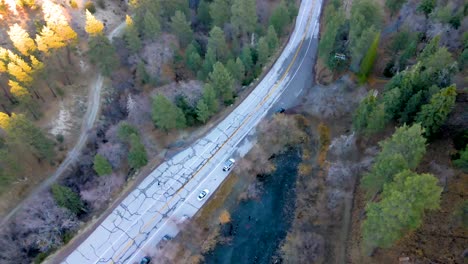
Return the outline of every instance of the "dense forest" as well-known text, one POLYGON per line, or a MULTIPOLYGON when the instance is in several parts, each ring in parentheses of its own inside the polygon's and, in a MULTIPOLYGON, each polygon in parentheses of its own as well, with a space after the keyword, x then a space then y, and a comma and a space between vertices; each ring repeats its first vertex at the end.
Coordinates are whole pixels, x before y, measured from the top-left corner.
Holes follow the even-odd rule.
MULTIPOLYGON (((236 100, 262 73, 271 63, 290 30, 290 26, 297 13, 297 3, 293 1, 219 0, 206 1, 166 0, 133 0, 126 4, 103 0, 84 2, 80 1, 2 0, 0 4, 2 35, 6 37, 0 48, 0 85, 2 89, 0 121, 0 190, 2 197, 15 196, 24 197, 35 187, 31 178, 43 179, 59 165, 73 139, 60 134, 52 135, 43 129, 45 119, 49 119, 54 105, 72 98, 77 90, 86 88, 99 72, 104 76, 104 96, 101 107, 101 116, 90 135, 76 165, 32 203, 26 204, 2 230, 0 261, 4 263, 17 263, 17 259, 41 261, 49 254, 71 239, 80 226, 94 215, 103 211, 108 203, 137 172, 163 152, 178 131, 192 130, 202 126, 236 100), (117 26, 123 22, 123 35, 116 34, 107 25, 117 26), (23 185, 22 190, 15 189, 18 184, 23 185)), ((13 206, 16 200, 1 207, 5 211, 13 206)))
MULTIPOLYGON (((324 13, 324 26, 319 47, 320 62, 325 71, 329 71, 329 77, 318 76, 326 83, 328 78, 350 72, 354 74, 357 82, 368 86, 370 90, 353 114, 353 129, 367 145, 379 140, 379 150, 369 170, 361 175, 357 195, 362 195, 356 204, 362 211, 355 227, 359 227, 350 241, 350 261, 357 263, 380 260, 363 258, 359 251, 363 251, 365 256, 372 256, 380 249, 391 249, 403 240, 410 239, 410 235, 423 226, 428 214, 440 210, 449 197, 448 186, 454 184, 463 184, 463 173, 467 173, 468 131, 466 115, 466 79, 468 55, 468 35, 466 31, 468 10, 468 5, 462 1, 441 1, 431 0, 413 1, 389 0, 382 2, 363 0, 353 1, 351 8, 344 6, 342 1, 335 0, 328 3, 324 13), (426 174, 428 167, 424 157, 434 163, 448 158, 457 177, 447 178, 448 170, 440 175, 426 174), (453 148, 451 156, 442 156, 443 151, 439 143, 446 140, 453 148), (429 150, 441 153, 432 159, 427 157, 429 150), (387 137, 392 130, 393 135, 387 137)), ((466 229, 466 212, 467 204, 465 195, 464 201, 458 202, 449 223, 443 228, 455 232, 460 225, 466 229)), ((460 238, 459 242, 451 241, 458 245, 463 239, 463 232, 449 234, 460 238)), ((447 261, 454 253, 437 256, 447 261)), ((420 236, 428 244, 432 244, 432 238, 420 236)), ((432 253, 421 253, 419 257, 432 255, 432 253)), ((380 255, 392 251, 379 251, 380 255)), ((466 192, 459 194, 462 199, 466 192)))

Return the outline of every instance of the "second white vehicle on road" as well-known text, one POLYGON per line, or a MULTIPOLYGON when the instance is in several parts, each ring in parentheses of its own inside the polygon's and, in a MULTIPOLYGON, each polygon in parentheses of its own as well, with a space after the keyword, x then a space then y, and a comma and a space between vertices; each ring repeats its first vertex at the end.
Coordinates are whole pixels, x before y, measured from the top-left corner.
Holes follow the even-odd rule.
POLYGON ((235 162, 235 160, 231 158, 227 160, 224 165, 223 170, 224 171, 228 171, 234 166, 235 162))
POLYGON ((200 202, 202 200, 208 195, 209 191, 208 189, 204 189, 198 196, 197 198, 200 202))

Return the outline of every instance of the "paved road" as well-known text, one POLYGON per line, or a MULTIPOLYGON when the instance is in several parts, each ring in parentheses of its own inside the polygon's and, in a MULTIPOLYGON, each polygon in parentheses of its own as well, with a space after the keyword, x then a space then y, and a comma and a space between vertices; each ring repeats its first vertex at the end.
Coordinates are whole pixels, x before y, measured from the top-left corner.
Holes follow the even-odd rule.
MULTIPOLYGON (((302 0, 294 31, 289 42, 271 70, 248 97, 227 117, 204 137, 196 141, 193 145, 159 166, 133 191, 121 203, 74 252, 69 255, 64 262, 68 264, 97 263, 136 263, 166 235, 175 236, 179 231, 179 223, 185 216, 192 217, 204 204, 228 175, 222 168, 224 161, 233 155, 240 143, 264 117, 286 89, 289 91, 283 95, 285 103, 296 100, 303 87, 313 83, 311 58, 316 51, 315 43, 318 32, 318 23, 323 0, 302 0), (203 189, 209 189, 210 193, 201 202, 196 198, 203 189), (289 85, 299 75, 299 81, 289 85), (300 88, 294 84, 302 85, 300 88)), ((247 143, 238 151, 245 153, 252 145, 247 143)))
MULTIPOLYGON (((44 181, 31 192, 26 199, 25 199, 0 220, 0 226, 6 226, 7 221, 26 204, 41 192, 51 186, 74 162, 79 156, 83 147, 86 143, 88 138, 89 132, 93 127, 97 116, 100 105, 101 90, 103 85, 103 77, 100 73, 90 87, 88 98, 87 110, 84 116, 81 128, 81 132, 77 141, 73 147, 68 153, 66 157, 52 175, 44 181)), ((125 21, 108 34, 108 38, 111 40, 115 36, 121 33, 125 25, 125 21)))

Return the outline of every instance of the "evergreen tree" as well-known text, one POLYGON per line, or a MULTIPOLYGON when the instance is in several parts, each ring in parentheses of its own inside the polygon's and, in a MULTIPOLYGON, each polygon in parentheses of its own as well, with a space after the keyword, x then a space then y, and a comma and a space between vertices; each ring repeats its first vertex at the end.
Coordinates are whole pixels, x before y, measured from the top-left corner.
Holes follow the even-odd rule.
POLYGON ((139 137, 135 134, 131 134, 130 137, 130 149, 128 155, 128 163, 130 167, 134 169, 138 169, 146 165, 148 162, 147 154, 144 146, 141 142, 139 137))
POLYGON ((146 71, 145 63, 143 61, 139 61, 137 65, 136 72, 136 79, 142 86, 151 82, 151 78, 150 74, 146 71))
POLYGON ((256 0, 233 0, 233 3, 231 7, 231 23, 237 33, 243 35, 247 35, 251 33, 255 30, 257 23, 256 4, 256 0))
POLYGON ((44 135, 44 133, 38 128, 22 114, 12 114, 11 117, 1 112, 0 113, 0 128, 4 130, 7 133, 9 140, 20 143, 29 147, 31 152, 39 159, 45 159, 51 161, 55 157, 54 146, 52 141, 44 135))
POLYGON ((378 143, 382 149, 379 156, 389 156, 395 153, 401 154, 407 163, 409 169, 414 169, 418 166, 424 155, 426 151, 426 139, 422 135, 424 131, 420 124, 414 124, 411 126, 404 125, 396 129, 394 133, 390 138, 378 143))
POLYGON ((230 59, 227 63, 226 67, 233 77, 238 83, 242 83, 243 79, 244 79, 245 69, 243 64, 239 57, 235 59, 237 60, 230 59))
POLYGON ((189 44, 186 49, 185 52, 185 62, 187 66, 191 71, 195 73, 199 70, 202 65, 202 59, 197 49, 194 45, 195 44, 189 44))
POLYGON ((267 34, 266 37, 269 48, 270 55, 271 54, 272 54, 276 51, 279 42, 277 34, 274 27, 270 25, 268 28, 267 34))
POLYGON ((329 60, 332 52, 334 49, 335 44, 338 33, 339 28, 345 23, 345 19, 344 10, 341 8, 336 7, 332 4, 328 4, 325 10, 325 17, 328 17, 325 21, 325 30, 322 35, 320 39, 319 46, 319 50, 318 50, 320 58, 325 62, 329 60))
POLYGON ((377 29, 380 28, 382 15, 380 7, 374 1, 368 0, 358 0, 353 2, 351 10, 350 28, 349 37, 350 42, 349 47, 352 56, 351 69, 356 72, 358 71, 361 60, 372 43, 377 33, 377 29))
POLYGON ((202 65, 202 70, 201 68, 199 79, 204 80, 208 77, 208 74, 212 71, 214 63, 216 62, 216 57, 215 53, 213 49, 208 49, 205 55, 205 58, 202 65))
POLYGON ((155 126, 165 131, 168 131, 172 129, 180 129, 186 127, 186 120, 184 114, 181 109, 176 106, 163 95, 158 95, 153 99, 152 110, 152 116, 155 126))
POLYGON ((98 175, 100 176, 107 175, 111 173, 112 173, 112 167, 108 160, 106 158, 99 154, 96 154, 94 158, 93 168, 98 175))
POLYGON ((213 50, 215 53, 215 57, 217 61, 225 61, 229 55, 229 51, 225 38, 224 33, 222 29, 216 26, 215 25, 209 33, 208 44, 207 48, 213 50))
POLYGON ((265 37, 261 37, 258 42, 257 51, 258 57, 257 64, 261 65, 262 67, 267 62, 270 55, 269 51, 269 47, 267 41, 265 37))
POLYGON ((149 40, 156 38, 161 32, 161 27, 159 19, 159 17, 156 17, 153 13, 148 10, 146 10, 143 21, 143 34, 146 39, 151 39, 149 40))
POLYGON ((434 9, 436 5, 436 1, 434 0, 422 0, 419 5, 418 8, 419 11, 424 13, 426 17, 428 17, 430 13, 431 14, 434 9))
POLYGON ((290 22, 290 19, 287 7, 284 1, 285 0, 282 0, 274 10, 270 18, 270 25, 272 25, 277 33, 281 36, 283 35, 286 27, 290 22))
POLYGON ((89 47, 88 55, 92 64, 97 65, 100 70, 104 75, 108 76, 118 67, 119 63, 115 50, 114 46, 110 42, 108 38, 101 34, 91 37, 90 36, 88 45, 89 47))
POLYGON ((68 209, 73 213, 76 215, 83 211, 84 209, 84 205, 80 198, 80 196, 68 187, 59 185, 58 184, 54 184, 51 189, 53 197, 57 204, 61 207, 67 208, 68 209))
POLYGON ((385 4, 386 6, 390 11, 391 16, 392 16, 398 12, 396 11, 399 11, 403 5, 403 4, 407 2, 407 0, 386 0, 385 4))
POLYGON ((385 186, 381 201, 377 203, 369 203, 366 208, 366 212, 367 218, 364 222, 362 228, 364 246, 367 252, 371 252, 376 247, 388 248, 408 232, 416 229, 421 225, 424 211, 429 210, 434 210, 439 208, 442 188, 437 185, 438 179, 430 174, 419 174, 406 170, 395 176, 394 182, 385 186))
POLYGON ((200 122, 205 123, 209 119, 210 115, 211 114, 207 105, 204 101, 203 99, 200 99, 197 104, 196 110, 197 116, 197 118, 200 122))
POLYGON ((251 49, 250 48, 246 46, 242 50, 240 58, 244 65, 245 71, 250 73, 253 69, 254 63, 252 57, 251 49))
POLYGON ((176 11, 174 16, 171 17, 171 29, 174 34, 178 37, 180 46, 184 48, 192 41, 193 37, 193 32, 190 26, 190 22, 188 22, 184 13, 180 11, 176 11))
POLYGON ((199 3, 197 11, 197 18, 199 22, 203 25, 208 28, 211 25, 212 21, 209 8, 209 3, 205 0, 201 0, 199 3))
POLYGON ((453 161, 453 163, 456 167, 460 168, 463 172, 468 173, 468 143, 464 150, 462 150, 459 152, 460 156, 459 158, 453 161))
POLYGON ((128 14, 126 18, 125 39, 127 44, 128 49, 133 53, 137 53, 141 48, 142 46, 141 39, 140 39, 138 31, 132 19, 128 14))
POLYGON ((428 136, 433 134, 437 132, 439 128, 446 120, 448 116, 452 110, 455 104, 456 94, 457 94, 455 85, 453 85, 444 89, 443 89, 438 93, 432 96, 430 103, 422 106, 421 111, 417 114, 416 121, 421 123, 425 130, 425 134, 428 136))
POLYGON ((377 98, 374 95, 370 94, 362 100, 354 114, 353 121, 353 127, 356 131, 360 133, 369 134, 377 132, 384 128, 386 121, 385 105, 381 104, 378 104, 377 98))
POLYGON ((380 38, 380 32, 378 32, 375 36, 373 41, 366 54, 362 61, 360 66, 359 77, 361 82, 363 82, 367 80, 368 75, 369 75, 372 68, 375 60, 377 56, 377 50, 380 38))
POLYGON ((219 108, 218 102, 217 100, 216 93, 211 84, 205 84, 205 85, 203 89, 203 96, 202 94, 203 102, 207 105, 210 115, 218 112, 219 108))
POLYGON ((209 6, 209 13, 212 19, 213 23, 214 26, 223 27, 224 27, 225 22, 226 24, 230 19, 231 15, 230 8, 230 1, 228 0, 213 0, 213 1, 209 6))
POLYGON ((118 132, 117 130, 117 135, 120 140, 124 142, 129 142, 130 138, 131 135, 134 134, 138 136, 139 134, 139 133, 136 127, 133 126, 124 121, 123 121, 119 123, 118 132))
POLYGON ((220 95, 225 103, 226 104, 230 104, 233 100, 233 89, 234 81, 229 71, 225 68, 223 64, 218 62, 213 65, 213 71, 209 75, 209 82, 213 87, 219 97, 220 95))

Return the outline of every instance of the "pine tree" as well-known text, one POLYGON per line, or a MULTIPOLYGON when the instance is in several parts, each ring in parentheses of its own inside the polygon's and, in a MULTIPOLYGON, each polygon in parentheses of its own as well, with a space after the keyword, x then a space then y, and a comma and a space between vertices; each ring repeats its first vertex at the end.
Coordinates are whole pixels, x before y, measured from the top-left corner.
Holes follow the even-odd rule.
POLYGON ((231 16, 230 1, 228 0, 213 0, 213 1, 209 6, 209 13, 212 19, 214 27, 215 26, 219 26, 217 27, 223 28, 225 24, 229 21, 231 16))
POLYGON ((197 116, 197 118, 200 122, 205 123, 209 119, 210 115, 210 111, 207 105, 204 101, 203 99, 200 99, 197 104, 196 110, 197 116))
POLYGON ((392 16, 397 13, 396 12, 400 10, 403 4, 407 2, 407 0, 386 0, 385 4, 386 6, 390 11, 391 16, 392 16))
POLYGON ((233 89, 234 81, 229 71, 225 68, 223 64, 218 62, 213 65, 213 71, 209 75, 209 82, 213 87, 219 97, 220 95, 225 103, 226 104, 230 104, 233 100, 233 89))
POLYGON ((112 173, 112 167, 108 160, 106 158, 99 154, 96 154, 94 158, 93 168, 98 175, 101 176, 107 175, 111 173, 112 173))
POLYGON ((180 11, 176 11, 174 16, 171 17, 171 31, 178 37, 181 48, 185 48, 192 40, 193 38, 193 32, 190 26, 190 22, 188 22, 184 13, 180 11))
POLYGON ((209 33, 208 44, 207 48, 212 50, 215 52, 215 56, 216 60, 221 61, 225 61, 229 55, 229 51, 225 38, 224 33, 222 29, 216 26, 215 25, 209 33))
POLYGON ((130 137, 130 150, 128 154, 128 163, 130 167, 134 169, 138 169, 144 166, 148 163, 148 160, 146 150, 144 146, 141 142, 139 137, 135 134, 131 134, 130 137))
POLYGON ((93 37, 90 37, 88 47, 89 45, 89 49, 88 53, 91 63, 97 65, 100 70, 104 75, 108 76, 118 67, 119 61, 116 54, 114 46, 110 42, 108 38, 103 35, 97 35, 93 37))
POLYGON ((216 57, 215 53, 213 49, 208 49, 205 55, 205 58, 202 65, 202 70, 201 68, 199 79, 204 80, 208 77, 208 74, 212 71, 214 63, 216 62, 216 57))
POLYGON ((153 99, 152 110, 152 116, 155 126, 165 131, 168 131, 172 129, 180 129, 186 127, 186 120, 184 114, 181 109, 176 106, 163 95, 158 95, 153 99))
POLYGON ((17 50, 22 54, 26 56, 27 56, 36 50, 36 45, 26 30, 25 30, 19 25, 15 23, 12 27, 11 25, 8 32, 10 39, 17 50))
POLYGON ((377 33, 377 29, 380 28, 382 16, 381 8, 378 4, 370 0, 357 0, 352 3, 350 24, 349 41, 350 41, 349 48, 351 52, 351 69, 356 72, 359 70, 359 66, 361 61, 374 39, 377 33))
POLYGON ((424 211, 438 209, 440 205, 440 200, 442 188, 437 185, 438 179, 430 174, 419 174, 406 170, 395 176, 395 180, 390 184, 386 185, 380 202, 376 203, 369 203, 366 208, 367 219, 363 223, 362 229, 364 243, 364 247, 367 252, 372 252, 375 247, 381 247, 386 248, 391 246, 408 232, 415 230, 421 225, 424 211))
POLYGON ((327 5, 325 9, 325 14, 324 16, 328 19, 325 19, 325 30, 322 35, 320 39, 319 48, 318 52, 321 59, 326 62, 330 60, 331 53, 334 49, 337 34, 339 29, 345 22, 345 17, 343 8, 335 7, 332 3, 327 5))
POLYGON ((159 19, 153 15, 153 13, 148 10, 145 13, 143 23, 143 33, 145 38, 148 39, 153 39, 157 37, 161 32, 161 27, 159 19))
POLYGON ((360 66, 359 77, 361 82, 365 82, 373 66, 375 60, 377 56, 377 50, 380 38, 380 32, 378 32, 375 36, 373 41, 366 54, 362 61, 360 66))
POLYGON ((266 62, 267 62, 270 55, 269 48, 267 41, 265 37, 261 37, 258 42, 257 51, 258 57, 257 64, 264 66, 266 62))
POLYGON ((268 43, 269 49, 270 54, 272 54, 276 51, 279 42, 277 34, 274 27, 271 24, 268 28, 267 34, 266 37, 268 43))
POLYGON ((209 9, 209 3, 205 0, 201 0, 199 3, 197 11, 197 20, 206 27, 210 27, 212 20, 209 9))
POLYGON ((57 204, 61 207, 67 208, 68 209, 73 213, 77 215, 78 214, 83 211, 84 211, 84 205, 80 198, 80 196, 68 187, 59 185, 58 184, 54 184, 51 189, 53 197, 57 204))
POLYGON ((137 53, 141 48, 142 46, 138 31, 132 19, 129 15, 126 15, 125 39, 127 44, 128 49, 133 53, 137 53))
POLYGON ((217 113, 219 109, 218 101, 216 95, 216 93, 211 84, 205 84, 204 88, 203 89, 203 93, 202 97, 205 104, 207 105, 210 115, 217 113))
POLYGON ((233 77, 238 83, 242 83, 243 79, 244 79, 245 69, 243 64, 239 57, 235 59, 237 60, 230 59, 227 63, 226 67, 233 77))
POLYGON ((256 0, 233 0, 233 3, 231 7, 231 23, 237 33, 243 35, 247 35, 251 33, 255 30, 257 23, 256 4, 256 0))
POLYGON ((459 153, 460 155, 460 157, 459 158, 453 161, 453 164, 464 172, 467 173, 468 173, 468 143, 463 151, 462 149, 459 153))
POLYGON ((290 22, 290 18, 289 15, 288 10, 284 1, 285 0, 282 0, 274 10, 270 18, 270 25, 272 25, 277 33, 281 36, 283 35, 286 27, 290 22))
POLYGON ((187 66, 191 71, 195 73, 199 70, 202 65, 202 59, 197 50, 191 43, 187 48, 185 52, 185 61, 187 66))
POLYGON ((247 46, 242 49, 242 50, 240 58, 242 61, 244 65, 245 69, 246 72, 249 73, 252 71, 254 65, 252 57, 251 49, 247 46))
POLYGON ((423 105, 420 112, 417 114, 416 121, 421 123, 425 130, 425 134, 429 136, 437 132, 442 124, 443 125, 454 106, 457 93, 455 85, 451 85, 453 86, 448 87, 433 95, 431 99, 429 104, 423 105))
POLYGON ((98 35, 103 34, 104 26, 104 24, 93 16, 87 9, 86 11, 86 17, 85 30, 91 37, 98 35))

